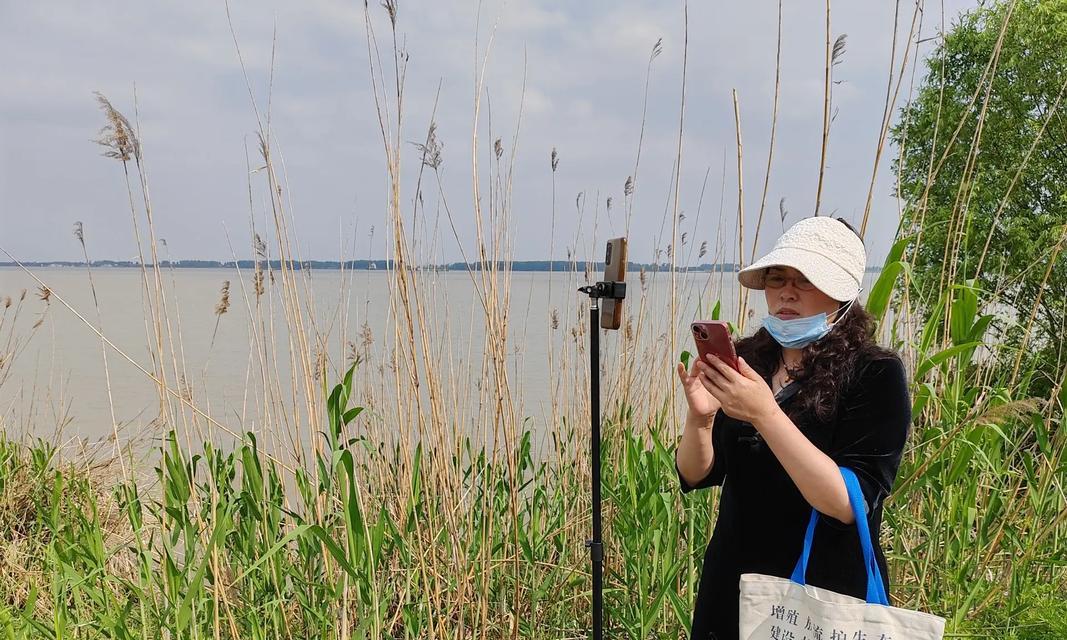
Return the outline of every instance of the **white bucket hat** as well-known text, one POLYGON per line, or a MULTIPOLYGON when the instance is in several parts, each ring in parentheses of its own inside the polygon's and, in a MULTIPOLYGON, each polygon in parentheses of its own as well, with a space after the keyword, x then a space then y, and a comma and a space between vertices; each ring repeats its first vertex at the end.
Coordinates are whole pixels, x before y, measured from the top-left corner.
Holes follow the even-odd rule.
POLYGON ((760 290, 764 289, 765 270, 771 266, 781 266, 792 267, 799 271, 817 288, 832 298, 842 302, 852 300, 858 296, 866 266, 866 252, 861 239, 846 225, 832 217, 818 216, 800 220, 779 237, 771 251, 738 273, 739 282, 747 288, 760 290))

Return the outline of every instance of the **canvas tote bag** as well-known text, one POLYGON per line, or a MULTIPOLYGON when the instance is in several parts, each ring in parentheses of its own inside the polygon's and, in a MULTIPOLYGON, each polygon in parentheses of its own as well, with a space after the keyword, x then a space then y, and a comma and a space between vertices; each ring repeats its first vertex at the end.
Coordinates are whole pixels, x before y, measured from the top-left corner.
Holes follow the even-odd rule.
POLYGON ((791 579, 752 573, 740 575, 740 618, 739 637, 743 640, 942 640, 945 620, 934 615, 889 606, 879 568, 875 558, 862 494, 857 477, 851 469, 841 467, 841 471, 848 491, 859 534, 867 572, 867 601, 806 584, 806 572, 816 525, 820 514, 814 509, 806 532, 803 549, 791 579))

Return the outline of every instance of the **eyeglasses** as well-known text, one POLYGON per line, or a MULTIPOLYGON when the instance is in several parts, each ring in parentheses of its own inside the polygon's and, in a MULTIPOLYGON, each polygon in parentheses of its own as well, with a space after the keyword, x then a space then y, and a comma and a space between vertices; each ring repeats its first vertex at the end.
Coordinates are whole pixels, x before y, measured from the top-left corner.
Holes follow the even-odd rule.
POLYGON ((764 286, 768 288, 775 289, 783 288, 787 281, 792 281, 795 288, 802 291, 810 291, 815 289, 815 285, 804 276, 792 277, 787 277, 783 275, 775 273, 767 273, 764 278, 764 286))

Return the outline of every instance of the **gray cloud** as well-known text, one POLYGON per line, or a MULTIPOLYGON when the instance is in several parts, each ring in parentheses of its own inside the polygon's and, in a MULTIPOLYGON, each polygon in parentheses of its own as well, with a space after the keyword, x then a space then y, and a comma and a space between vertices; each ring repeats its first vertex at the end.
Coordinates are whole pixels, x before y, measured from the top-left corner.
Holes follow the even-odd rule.
MULTIPOLYGON (((132 118, 134 84, 159 234, 175 258, 230 258, 224 225, 240 258, 249 255, 245 144, 255 156, 255 119, 222 2, 202 0, 178 4, 111 2, 6 3, 0 6, 0 112, 0 244, 24 259, 77 259, 80 250, 69 229, 81 219, 92 257, 127 258, 136 253, 121 168, 89 141, 104 122, 91 93, 99 89, 132 118)), ((598 241, 623 229, 622 186, 635 165, 647 60, 654 41, 663 38, 663 52, 653 65, 631 238, 633 259, 650 261, 665 211, 671 207, 672 170, 677 144, 683 49, 682 4, 601 1, 580 3, 519 2, 488 5, 477 16, 477 3, 400 2, 399 31, 408 62, 404 99, 405 202, 410 204, 419 155, 410 143, 424 138, 439 85, 436 120, 444 148, 443 186, 461 241, 470 250, 474 236, 470 176, 475 77, 479 58, 492 37, 479 129, 481 169, 489 171, 492 140, 499 136, 510 154, 526 77, 512 201, 515 258, 547 258, 551 201, 550 151, 558 148, 556 258, 577 241, 579 255, 587 254, 595 224, 598 241), (574 199, 585 193, 585 211, 580 222, 574 199), (605 212, 606 198, 615 200, 610 217, 605 212)), ((383 257, 387 179, 369 75, 362 5, 350 2, 235 2, 230 6, 253 94, 265 113, 274 29, 278 31, 271 122, 285 171, 303 258, 366 257, 368 229, 377 227, 373 257, 383 257)), ((690 3, 686 98, 680 201, 690 242, 714 245, 725 160, 724 231, 730 260, 737 202, 732 88, 739 92, 745 148, 746 228, 755 226, 766 158, 773 91, 777 2, 690 3), (704 175, 709 175, 698 226, 694 228, 704 175)), ((848 34, 848 50, 835 72, 835 108, 822 210, 858 221, 862 216, 886 91, 894 5, 838 3, 833 9, 832 32, 848 34)), ((785 7, 779 124, 767 207, 772 218, 759 243, 768 248, 779 230, 776 203, 785 196, 793 222, 813 208, 821 140, 825 27, 822 7, 785 7)), ((876 185, 873 220, 867 241, 872 263, 883 257, 898 220, 886 150, 876 185)), ((431 181, 425 190, 426 226, 441 225, 435 260, 458 260, 459 253, 431 181)), ((390 45, 384 11, 374 6, 374 28, 384 57, 390 45)), ((261 226, 266 213, 260 173, 255 175, 255 216, 261 226)), ((924 16, 923 36, 937 32, 939 9, 924 16)), ((906 36, 912 5, 901 2, 900 35, 906 36)), ((949 19, 974 2, 946 2, 949 19)))

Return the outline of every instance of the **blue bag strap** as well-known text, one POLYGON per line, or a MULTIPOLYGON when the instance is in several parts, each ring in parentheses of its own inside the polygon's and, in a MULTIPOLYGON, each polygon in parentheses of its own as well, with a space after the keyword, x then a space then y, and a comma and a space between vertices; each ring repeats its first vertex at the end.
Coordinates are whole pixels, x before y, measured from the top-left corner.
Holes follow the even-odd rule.
MULTIPOLYGON (((867 602, 873 604, 889 605, 880 570, 875 556, 865 508, 865 502, 858 479, 851 469, 844 467, 839 468, 845 482, 856 523, 867 572, 867 602)), ((820 513, 812 508, 812 514, 807 527, 802 552, 791 577, 792 582, 802 585, 806 585, 806 575, 816 526, 820 513)))

